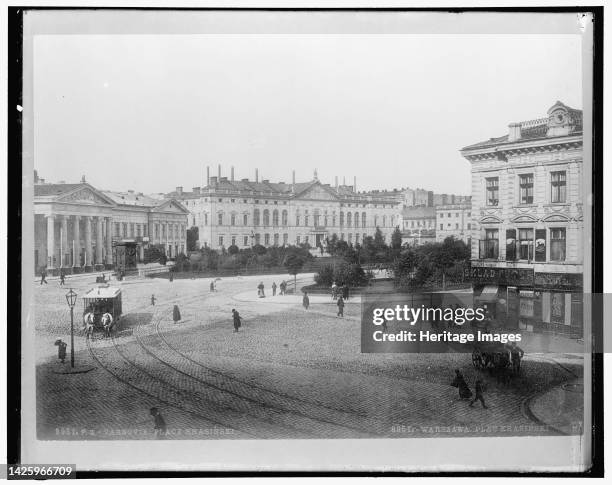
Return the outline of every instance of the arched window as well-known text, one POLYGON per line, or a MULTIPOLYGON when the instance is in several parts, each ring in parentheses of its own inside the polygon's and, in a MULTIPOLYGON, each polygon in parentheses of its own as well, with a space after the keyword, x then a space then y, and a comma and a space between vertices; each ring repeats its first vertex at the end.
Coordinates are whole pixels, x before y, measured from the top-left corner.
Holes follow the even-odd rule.
POLYGON ((278 226, 279 224, 279 215, 278 210, 275 209, 273 212, 273 224, 274 226, 278 226))
POLYGON ((231 225, 234 226, 236 225, 236 215, 237 214, 233 213, 231 215, 231 225))
POLYGON ((260 224, 260 213, 259 209, 255 209, 253 215, 253 223, 255 226, 259 226, 260 224))
POLYGON ((382 220, 382 227, 386 227, 386 216, 383 215, 382 220))
POLYGON ((204 225, 208 226, 208 213, 204 213, 204 225))
POLYGON ((342 227, 344 226, 344 212, 340 212, 340 223, 339 221, 340 227, 342 227))
POLYGON ((332 226, 336 226, 336 213, 334 210, 332 217, 332 226))
POLYGON ((359 227, 359 213, 357 212, 355 212, 354 217, 354 225, 356 228, 359 227))
POLYGON ((279 239, 280 237, 278 233, 275 233, 274 236, 274 245, 277 246, 279 245, 279 239))
POLYGON ((218 225, 223 225, 223 213, 221 212, 219 213, 218 214, 218 225))
MULTIPOLYGON (((263 225, 265 226, 269 226, 270 222, 269 210, 267 209, 266 208, 263 212, 263 225)), ((269 236, 268 237, 269 239, 269 236)))
POLYGON ((366 213, 364 212, 362 212, 362 227, 366 228, 366 213))
POLYGON ((300 214, 296 214, 296 226, 299 226, 300 224, 300 214))
POLYGON ((287 226, 288 224, 288 214, 287 210, 283 210, 282 213, 282 224, 283 226, 287 226))
POLYGON ((244 214, 243 217, 243 225, 246 226, 248 225, 248 214, 244 214))
POLYGON ((347 214, 347 227, 351 227, 352 225, 352 214, 353 213, 349 212, 347 214))

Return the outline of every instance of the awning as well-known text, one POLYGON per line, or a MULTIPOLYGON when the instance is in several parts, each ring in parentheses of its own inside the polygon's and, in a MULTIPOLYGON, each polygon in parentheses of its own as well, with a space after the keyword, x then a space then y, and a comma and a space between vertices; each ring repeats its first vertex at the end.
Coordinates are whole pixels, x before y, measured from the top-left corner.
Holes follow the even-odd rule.
POLYGON ((497 296, 498 288, 498 286, 494 285, 488 285, 483 288, 483 289, 481 293, 478 297, 476 297, 479 301, 490 302, 496 300, 497 296))

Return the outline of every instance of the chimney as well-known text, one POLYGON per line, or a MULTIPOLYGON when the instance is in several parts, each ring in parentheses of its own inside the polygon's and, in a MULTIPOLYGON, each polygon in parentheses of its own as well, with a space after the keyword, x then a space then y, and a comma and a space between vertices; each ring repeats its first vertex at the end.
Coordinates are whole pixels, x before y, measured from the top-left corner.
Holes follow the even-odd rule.
POLYGON ((206 185, 209 186, 210 184, 210 168, 208 165, 206 168, 206 185))
POLYGON ((509 126, 509 132, 508 141, 512 142, 520 139, 521 137, 521 124, 519 123, 511 123, 509 126))
POLYGON ((292 173, 292 183, 294 186, 296 182, 295 181, 295 170, 293 170, 292 173))
POLYGON ((259 181, 259 176, 258 178, 259 172, 258 174, 258 170, 256 167, 255 174, 255 182, 258 183, 259 181))
POLYGON ((356 185, 356 176, 354 176, 353 192, 357 193, 355 192, 357 192, 356 185))
POLYGON ((335 187, 337 190, 338 186, 338 176, 335 176, 335 187))
POLYGON ((221 166, 222 165, 218 164, 218 179, 221 179, 221 166))
POLYGON ((181 186, 177 186, 176 189, 176 191, 178 195, 182 195, 183 189, 183 187, 181 186))
POLYGON ((231 182, 234 182, 234 168, 232 165, 231 170, 231 182))

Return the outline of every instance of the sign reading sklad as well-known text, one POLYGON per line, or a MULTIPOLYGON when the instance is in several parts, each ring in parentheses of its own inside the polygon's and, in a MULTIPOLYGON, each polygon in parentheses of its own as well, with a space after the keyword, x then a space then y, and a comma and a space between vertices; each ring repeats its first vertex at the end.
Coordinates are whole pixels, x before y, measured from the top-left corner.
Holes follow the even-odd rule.
POLYGON ((506 285, 513 286, 533 286, 534 282, 534 272, 533 268, 509 268, 487 267, 472 267, 464 270, 464 277, 473 281, 473 283, 506 285))

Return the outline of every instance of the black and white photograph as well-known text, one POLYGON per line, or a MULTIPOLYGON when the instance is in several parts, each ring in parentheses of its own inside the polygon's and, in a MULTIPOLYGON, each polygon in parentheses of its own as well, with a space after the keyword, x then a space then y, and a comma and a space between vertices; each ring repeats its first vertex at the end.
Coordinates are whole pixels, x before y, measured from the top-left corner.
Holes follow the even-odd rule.
POLYGON ((593 386, 598 388, 592 352, 602 321, 594 319, 589 294, 603 292, 592 272, 598 267, 593 217, 596 147, 602 132, 594 115, 594 26, 599 20, 591 8, 545 11, 278 10, 27 8, 22 11, 20 101, 18 114, 20 179, 8 179, 21 199, 20 282, 21 314, 19 348, 22 463, 72 464, 79 471, 109 470, 196 471, 588 472, 593 466, 593 386))

